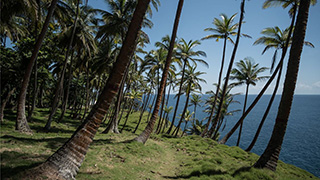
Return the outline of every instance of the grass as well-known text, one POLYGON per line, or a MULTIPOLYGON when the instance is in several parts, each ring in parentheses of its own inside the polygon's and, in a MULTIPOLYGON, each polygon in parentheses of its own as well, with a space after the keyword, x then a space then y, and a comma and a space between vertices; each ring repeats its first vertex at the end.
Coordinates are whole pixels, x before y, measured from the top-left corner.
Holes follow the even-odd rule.
MULTIPOLYGON (((319 179, 306 171, 291 165, 279 161, 277 171, 273 172, 268 170, 251 168, 258 158, 258 154, 248 153, 237 147, 229 147, 225 145, 220 145, 210 139, 205 139, 198 136, 188 136, 181 138, 176 138, 166 135, 152 135, 145 145, 136 142, 124 143, 124 141, 132 139, 142 132, 146 125, 146 116, 143 118, 142 123, 135 135, 131 131, 134 129, 140 113, 136 112, 131 115, 126 128, 122 134, 103 134, 101 133, 105 128, 104 124, 99 130, 76 177, 78 179, 131 179, 227 179, 291 179, 319 179)), ((14 112, 6 111, 5 121, 1 123, 1 135, 0 139, 1 143, 0 151, 1 155, 1 179, 19 179, 23 178, 19 173, 36 166, 43 162, 63 144, 71 136, 73 132, 80 123, 79 120, 74 120, 66 118, 60 123, 52 122, 53 131, 48 133, 38 132, 45 124, 48 114, 48 109, 37 109, 34 117, 30 125, 35 133, 32 135, 25 135, 14 131, 15 121, 15 116, 14 112)), ((122 120, 119 127, 121 130, 124 120, 122 120)))

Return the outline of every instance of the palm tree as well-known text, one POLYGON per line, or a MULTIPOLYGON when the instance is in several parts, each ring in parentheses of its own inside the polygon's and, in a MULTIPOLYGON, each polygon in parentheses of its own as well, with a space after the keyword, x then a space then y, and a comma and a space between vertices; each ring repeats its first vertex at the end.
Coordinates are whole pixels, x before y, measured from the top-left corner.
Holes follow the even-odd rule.
MULTIPOLYGON (((286 49, 286 43, 289 36, 290 27, 285 29, 286 30, 281 31, 279 27, 275 26, 277 27, 271 28, 267 28, 263 30, 262 30, 261 34, 265 35, 257 39, 254 43, 254 45, 259 44, 263 44, 266 46, 262 53, 263 55, 268 49, 273 48, 275 48, 275 52, 272 59, 271 70, 272 72, 277 56, 277 52, 278 50, 282 50, 282 57, 286 56, 285 55, 286 49)), ((268 105, 262 118, 258 128, 254 137, 252 141, 246 150, 247 151, 251 151, 257 140, 263 125, 268 115, 272 105, 279 86, 282 72, 283 64, 282 62, 279 70, 277 79, 276 84, 268 105)), ((314 46, 309 42, 305 42, 306 45, 310 45, 312 47, 314 46)), ((291 44, 291 40, 288 40, 289 44, 290 46, 291 44)))
POLYGON ((49 26, 49 23, 54 11, 56 5, 58 0, 52 0, 46 19, 44 23, 40 34, 35 45, 33 52, 24 75, 18 100, 17 114, 16 125, 16 130, 27 133, 32 133, 32 132, 27 122, 25 112, 25 107, 26 95, 31 75, 33 66, 38 54, 46 33, 49 26))
POLYGON ((110 75, 104 88, 99 97, 98 101, 89 114, 86 119, 75 132, 71 138, 42 164, 34 170, 31 170, 30 173, 35 174, 36 178, 42 178, 45 176, 49 176, 55 179, 73 179, 76 175, 85 157, 85 155, 104 117, 107 112, 112 100, 118 92, 120 84, 127 66, 134 51, 137 38, 144 16, 149 4, 150 0, 139 0, 128 30, 125 40, 110 75), (52 175, 57 177, 52 177, 52 175))
POLYGON ((193 111, 191 114, 190 110, 187 109, 184 115, 181 114, 180 116, 182 117, 183 115, 183 120, 185 123, 184 129, 182 134, 181 137, 182 137, 187 130, 187 128, 188 122, 192 120, 192 117, 194 113, 193 111))
POLYGON ((203 60, 194 58, 194 57, 203 56, 205 57, 206 56, 205 52, 201 51, 194 51, 194 48, 199 45, 201 44, 199 40, 194 41, 190 40, 188 43, 182 38, 180 41, 181 44, 178 44, 178 49, 177 56, 181 59, 183 60, 182 74, 181 76, 179 90, 177 95, 177 99, 175 108, 171 125, 168 131, 167 130, 167 134, 171 134, 170 133, 174 125, 175 120, 178 107, 180 99, 180 97, 182 94, 182 90, 186 68, 190 63, 189 61, 192 61, 195 65, 197 61, 207 66, 208 68, 208 64, 203 60))
MULTIPOLYGON (((221 99, 224 99, 228 85, 228 83, 232 68, 236 54, 240 38, 241 32, 241 28, 244 16, 244 12, 245 0, 242 0, 240 8, 241 10, 239 22, 239 24, 236 41, 235 44, 231 57, 227 71, 223 88, 222 89, 222 94, 221 99)), ((218 110, 216 116, 216 120, 219 120, 220 119, 223 106, 223 102, 222 101, 219 103, 218 110)), ((213 124, 213 125, 211 129, 214 130, 217 123, 217 121, 213 124)))
POLYGON ((160 84, 160 88, 159 88, 154 109, 150 120, 146 128, 145 129, 135 140, 142 143, 145 143, 150 136, 153 130, 158 114, 163 94, 164 88, 166 83, 169 70, 172 60, 172 55, 176 37, 179 22, 184 0, 179 0, 178 6, 175 19, 172 33, 171 38, 170 45, 169 47, 165 65, 162 76, 160 84))
POLYGON ((125 97, 128 98, 130 102, 129 101, 130 106, 126 116, 125 119, 126 119, 121 130, 119 131, 121 132, 123 131, 125 127, 130 114, 131 114, 134 104, 140 101, 141 101, 142 95, 142 93, 134 90, 130 92, 129 92, 127 96, 125 97))
MULTIPOLYGON (((216 90, 216 94, 217 94, 220 88, 222 78, 222 74, 224 65, 226 48, 227 40, 229 40, 233 45, 234 43, 230 36, 234 36, 237 35, 236 29, 239 27, 239 23, 233 23, 236 14, 232 15, 229 19, 226 14, 222 14, 220 15, 222 20, 215 18, 214 19, 213 23, 216 28, 206 28, 205 31, 211 31, 218 34, 215 34, 209 35, 201 39, 210 39, 214 38, 218 41, 220 39, 224 39, 223 49, 221 65, 218 80, 218 85, 216 90)), ((209 116, 209 119, 206 125, 205 129, 201 135, 202 137, 206 135, 208 128, 211 123, 214 112, 216 106, 217 98, 213 101, 213 108, 209 116)), ((244 36, 249 37, 248 35, 243 34, 244 36)), ((211 136, 211 134, 208 135, 211 136)))
MULTIPOLYGON (((288 36, 284 50, 281 57, 280 61, 274 71, 265 85, 254 100, 247 110, 240 118, 233 128, 218 142, 222 144, 223 144, 227 142, 227 141, 235 131, 244 119, 250 112, 260 99, 273 80, 280 69, 284 60, 287 50, 289 46, 290 37, 293 31, 294 24, 295 20, 295 15, 297 10, 298 4, 296 1, 290 1, 292 0, 289 1, 293 6, 293 12, 291 23, 289 31, 288 36)), ((279 0, 274 0, 276 3, 271 4, 273 5, 287 4, 287 1, 279 0)), ((272 0, 269 1, 274 1, 272 0)))
POLYGON ((300 2, 295 29, 293 35, 292 46, 290 52, 286 76, 284 84, 284 88, 282 94, 274 127, 269 143, 264 152, 260 157, 258 161, 255 163, 254 167, 259 168, 266 168, 275 171, 277 166, 277 163, 281 149, 282 144, 284 137, 293 99, 295 87, 299 69, 299 65, 304 42, 308 18, 310 4, 310 0, 305 0, 300 2))
POLYGON ((193 94, 192 93, 192 97, 191 97, 189 106, 194 106, 194 113, 193 122, 195 121, 196 117, 197 106, 201 106, 200 107, 202 106, 200 105, 203 101, 201 99, 201 95, 193 94))
MULTIPOLYGON (((234 100, 234 96, 241 94, 239 93, 231 94, 231 91, 235 85, 231 84, 227 87, 226 93, 223 100, 223 105, 222 114, 220 119, 216 119, 215 115, 213 118, 217 123, 217 127, 215 129, 211 129, 209 130, 214 132, 210 133, 214 135, 208 137, 216 140, 218 139, 218 136, 219 130, 225 119, 225 117, 230 116, 231 116, 236 112, 241 111, 238 109, 230 111, 228 109, 229 105, 235 103, 239 103, 239 102, 234 100)), ((216 97, 217 99, 215 100, 219 103, 220 103, 222 95, 222 89, 219 89, 219 90, 218 94, 215 94, 212 90, 205 93, 209 95, 210 95, 205 104, 208 107, 203 111, 210 114, 213 108, 212 105, 216 97)), ((217 87, 219 85, 215 84, 213 84, 217 87)), ((217 108, 215 108, 215 111, 217 111, 217 108)))
POLYGON ((182 86, 183 88, 183 90, 186 94, 186 102, 183 110, 182 115, 178 124, 172 134, 175 136, 177 136, 179 131, 180 126, 184 118, 184 116, 187 110, 189 103, 190 96, 191 92, 201 92, 201 85, 199 84, 200 82, 205 83, 207 82, 203 79, 198 76, 200 76, 206 73, 198 71, 196 73, 196 66, 192 66, 194 67, 189 67, 185 72, 185 76, 186 76, 182 86))
MULTIPOLYGON (((259 74, 263 72, 269 68, 263 67, 259 68, 259 64, 254 63, 254 59, 248 57, 236 63, 237 68, 232 69, 231 73, 230 80, 235 80, 239 81, 233 84, 237 86, 244 84, 246 85, 245 100, 244 99, 243 113, 246 111, 247 99, 248 94, 249 90, 249 86, 251 85, 255 86, 257 81, 261 81, 269 77, 267 76, 260 76, 259 78, 259 74)), ((240 125, 240 127, 239 134, 237 142, 237 146, 239 146, 241 135, 243 123, 243 121, 240 125)))

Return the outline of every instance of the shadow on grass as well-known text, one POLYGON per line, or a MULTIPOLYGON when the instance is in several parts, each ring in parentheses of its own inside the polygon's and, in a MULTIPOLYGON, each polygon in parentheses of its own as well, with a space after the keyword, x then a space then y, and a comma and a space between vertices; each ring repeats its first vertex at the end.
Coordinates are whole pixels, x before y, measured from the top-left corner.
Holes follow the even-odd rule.
POLYGON ((188 175, 172 176, 163 176, 163 178, 172 179, 188 179, 194 177, 199 177, 203 175, 209 176, 216 175, 220 175, 227 174, 227 172, 223 172, 220 170, 209 170, 201 172, 198 170, 192 172, 188 175))
POLYGON ((23 143, 24 144, 34 145, 38 143, 42 143, 45 142, 47 143, 45 146, 50 149, 55 150, 58 148, 70 138, 55 137, 53 138, 44 138, 38 139, 22 137, 17 137, 9 135, 5 135, 0 138, 4 139, 8 139, 8 140, 3 142, 5 146, 5 143, 15 143, 11 141, 19 141, 23 143))
POLYGON ((1 153, 1 179, 6 179, 8 178, 17 177, 17 173, 18 174, 27 170, 35 167, 39 165, 43 162, 49 157, 46 155, 34 155, 26 153, 22 153, 14 151, 5 151, 1 153))
POLYGON ((246 172, 251 171, 249 170, 254 167, 249 166, 245 166, 243 167, 242 167, 235 171, 232 175, 234 177, 237 175, 241 174, 242 172, 246 172))

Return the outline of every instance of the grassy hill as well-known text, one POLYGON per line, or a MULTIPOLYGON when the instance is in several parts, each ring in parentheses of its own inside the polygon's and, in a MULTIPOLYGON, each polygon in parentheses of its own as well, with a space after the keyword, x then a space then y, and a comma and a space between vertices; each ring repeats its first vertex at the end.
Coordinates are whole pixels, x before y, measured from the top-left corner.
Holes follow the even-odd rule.
MULTIPOLYGON (((258 158, 258 154, 248 153, 237 147, 231 147, 224 145, 220 145, 210 139, 206 139, 195 136, 188 136, 181 138, 174 138, 170 136, 162 135, 152 135, 145 145, 134 142, 129 143, 124 142, 137 136, 146 127, 146 116, 142 121, 142 123, 138 131, 134 134, 128 130, 133 130, 138 120, 139 112, 131 114, 128 124, 128 126, 122 134, 101 134, 105 127, 104 125, 100 128, 89 150, 76 178, 80 180, 83 179, 120 179, 127 179, 131 180, 140 179, 146 180, 161 179, 250 179, 254 180, 259 179, 319 179, 306 171, 291 165, 279 161, 276 173, 268 170, 251 168, 258 158)), ((60 124, 53 123, 52 133, 35 132, 41 129, 44 125, 48 116, 48 109, 38 109, 35 113, 35 117, 29 124, 35 133, 32 135, 26 135, 14 132, 15 116, 14 112, 6 112, 5 120, 1 124, 1 135, 0 139, 1 143, 0 151, 1 155, 1 179, 19 179, 23 178, 22 172, 38 165, 44 161, 64 143, 71 136, 73 132, 80 123, 79 120, 64 119, 60 124)), ((118 129, 122 128, 123 119, 118 129)))

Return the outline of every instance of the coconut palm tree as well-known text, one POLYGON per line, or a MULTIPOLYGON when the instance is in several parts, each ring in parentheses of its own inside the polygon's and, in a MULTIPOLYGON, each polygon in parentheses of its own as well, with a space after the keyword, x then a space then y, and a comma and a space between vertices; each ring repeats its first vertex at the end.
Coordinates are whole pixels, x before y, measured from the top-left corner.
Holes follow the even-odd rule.
POLYGON ((84 159, 90 145, 104 117, 107 112, 112 100, 118 92, 120 84, 128 65, 131 57, 135 49, 135 46, 138 35, 144 16, 149 4, 150 0, 139 0, 127 33, 125 40, 115 63, 112 71, 104 88, 99 97, 98 101, 89 114, 86 119, 79 127, 68 141, 61 147, 42 164, 36 168, 30 171, 35 177, 40 179, 46 176, 48 176, 53 179, 74 179, 84 159))
MULTIPOLYGON (((205 31, 210 31, 216 33, 216 34, 209 35, 201 39, 216 39, 217 42, 220 38, 224 40, 222 57, 220 70, 218 80, 218 86, 216 90, 216 94, 217 94, 220 88, 222 77, 223 69, 224 65, 226 48, 227 40, 229 40, 233 45, 234 43, 230 36, 236 36, 237 34, 236 30, 239 26, 239 24, 233 22, 235 17, 236 17, 236 14, 232 15, 229 19, 227 15, 223 14, 220 15, 221 19, 221 20, 214 18, 214 19, 213 23, 216 28, 206 28, 205 31)), ((212 111, 209 116, 209 119, 206 125, 205 129, 201 135, 202 137, 206 135, 208 128, 212 121, 212 119, 216 105, 217 100, 216 98, 213 102, 213 107, 212 111)), ((247 37, 251 37, 249 36, 243 33, 243 36, 247 37)), ((213 135, 210 132, 209 136, 213 135)))
MULTIPOLYGON (((259 44, 263 44, 266 46, 262 53, 263 55, 268 49, 272 48, 275 48, 275 52, 272 59, 271 70, 272 71, 277 58, 277 52, 278 50, 282 50, 283 57, 285 56, 286 48, 286 43, 289 36, 290 27, 285 29, 286 30, 281 31, 279 27, 275 26, 277 27, 271 28, 267 28, 263 30, 262 30, 261 34, 265 35, 257 39, 254 43, 254 45, 259 44)), ((251 151, 257 140, 263 125, 268 115, 272 105, 278 89, 280 82, 282 72, 283 64, 282 62, 279 70, 277 79, 276 84, 268 105, 262 118, 258 128, 252 141, 246 150, 247 151, 251 151)), ((309 46, 314 47, 312 43, 308 42, 305 42, 306 45, 311 45, 309 46)), ((290 46, 291 44, 291 40, 288 40, 289 44, 290 46)))
POLYGON ((193 67, 189 67, 185 72, 185 79, 182 86, 184 91, 186 95, 186 102, 183 110, 182 115, 178 124, 172 134, 175 136, 177 136, 182 122, 185 117, 184 116, 187 110, 189 103, 190 96, 191 92, 201 92, 201 85, 199 84, 200 82, 205 83, 207 82, 203 79, 198 76, 205 74, 204 72, 196 71, 196 66, 191 66, 193 67))
POLYGON ((172 55, 174 46, 180 18, 184 0, 179 0, 179 1, 176 14, 172 33, 169 47, 165 65, 162 76, 160 84, 160 88, 159 88, 154 109, 150 120, 146 128, 145 129, 135 140, 142 143, 145 143, 150 136, 153 130, 158 114, 163 94, 169 70, 172 60, 172 55))
POLYGON ((258 161, 255 163, 254 167, 259 168, 266 168, 275 171, 277 166, 277 163, 281 149, 282 144, 286 130, 288 119, 289 117, 293 99, 295 87, 299 69, 299 65, 305 37, 310 5, 310 0, 303 0, 305 1, 300 1, 298 14, 292 41, 288 63, 286 76, 284 84, 284 88, 282 94, 274 127, 270 140, 264 152, 260 157, 258 161))
POLYGON ((187 128, 188 122, 192 120, 192 115, 193 117, 194 112, 189 112, 191 111, 187 109, 184 115, 180 114, 181 118, 183 115, 183 120, 185 123, 184 129, 182 134, 181 137, 182 137, 187 130, 187 128))
MULTIPOLYGON (((246 112, 242 115, 238 121, 234 126, 219 142, 219 143, 223 144, 227 142, 227 141, 232 135, 244 119, 250 112, 260 99, 273 80, 280 69, 284 60, 287 50, 289 46, 290 37, 293 31, 294 24, 295 20, 295 15, 297 10, 298 4, 296 1, 290 1, 292 0, 289 1, 292 5, 293 13, 290 27, 289 32, 289 36, 287 39, 286 45, 282 54, 282 56, 277 66, 274 71, 265 85, 259 93, 252 103, 248 108, 246 112)), ((277 5, 286 4, 287 2, 287 1, 279 0, 274 0, 278 2, 272 5, 277 5)))
POLYGON ((19 94, 17 112, 16 126, 16 130, 27 133, 32 133, 32 132, 27 122, 25 112, 25 107, 26 95, 31 75, 33 66, 38 54, 46 33, 49 26, 49 23, 53 14, 56 5, 58 0, 52 0, 46 19, 44 23, 40 34, 35 45, 33 52, 24 75, 21 87, 21 90, 19 94))
MULTIPOLYGON (((236 63, 237 68, 232 69, 231 73, 230 80, 236 80, 238 81, 233 84, 237 86, 245 84, 246 86, 245 97, 243 109, 243 114, 246 110, 247 100, 249 90, 249 86, 251 85, 255 86, 256 82, 264 80, 268 78, 268 76, 259 76, 260 72, 261 74, 269 68, 263 67, 259 67, 259 64, 254 63, 254 59, 247 57, 243 59, 245 60, 239 60, 241 61, 236 63)), ((239 146, 241 135, 243 123, 243 121, 240 126, 239 134, 237 144, 237 146, 239 146)))
POLYGON ((190 95, 192 96, 190 100, 190 102, 189 106, 193 106, 194 108, 194 113, 193 122, 195 121, 196 117, 197 106, 201 107, 201 103, 203 102, 201 99, 201 95, 195 94, 190 95))
POLYGON ((183 60, 183 64, 180 82, 179 91, 178 91, 176 104, 171 125, 168 131, 167 130, 167 134, 170 134, 174 124, 179 103, 180 99, 180 97, 182 94, 182 89, 184 80, 185 72, 187 68, 187 65, 190 65, 190 62, 188 61, 192 61, 194 64, 199 63, 206 65, 208 68, 208 65, 204 60, 195 58, 196 57, 203 56, 205 57, 206 56, 205 52, 201 51, 195 51, 194 48, 199 45, 201 44, 199 40, 194 41, 190 40, 191 41, 187 42, 182 38, 180 41, 181 44, 178 44, 178 49, 177 54, 178 58, 183 60))
MULTIPOLYGON (((222 95, 221 99, 225 99, 224 98, 227 88, 229 79, 233 65, 235 58, 238 46, 240 40, 242 21, 243 23, 244 14, 245 0, 242 0, 240 8, 241 13, 240 14, 239 25, 236 40, 234 48, 232 52, 231 58, 229 64, 226 75, 224 85, 222 89, 222 95)), ((218 120, 219 120, 221 116, 221 113, 223 106, 222 100, 219 104, 218 109, 216 116, 216 120, 218 120)), ((213 124, 213 125, 211 129, 214 130, 217 123, 217 121, 213 124)), ((213 132, 212 130, 211 132, 213 132)))
MULTIPOLYGON (((211 138, 215 140, 217 140, 219 130, 225 119, 226 118, 224 117, 231 116, 236 112, 241 111, 238 109, 230 111, 229 112, 228 108, 230 104, 239 103, 239 102, 234 100, 234 96, 241 94, 239 93, 232 94, 231 91, 233 89, 234 85, 230 84, 227 89, 226 94, 224 97, 223 104, 222 115, 220 119, 219 120, 215 119, 217 117, 213 117, 216 122, 217 122, 217 126, 216 129, 210 129, 210 131, 213 131, 212 136, 209 136, 209 138, 211 138)), ((211 113, 213 107, 212 106, 213 103, 216 98, 216 100, 219 104, 220 103, 223 90, 221 89, 220 88, 218 94, 215 94, 212 90, 205 93, 209 95, 209 97, 206 101, 205 106, 207 106, 207 108, 203 111, 209 114, 211 113)), ((216 84, 214 84, 215 87, 219 86, 216 84)), ((215 108, 215 111, 217 111, 217 108, 215 108)), ((226 123, 227 122, 223 123, 226 124, 226 123)))

